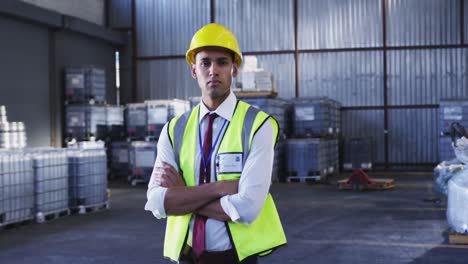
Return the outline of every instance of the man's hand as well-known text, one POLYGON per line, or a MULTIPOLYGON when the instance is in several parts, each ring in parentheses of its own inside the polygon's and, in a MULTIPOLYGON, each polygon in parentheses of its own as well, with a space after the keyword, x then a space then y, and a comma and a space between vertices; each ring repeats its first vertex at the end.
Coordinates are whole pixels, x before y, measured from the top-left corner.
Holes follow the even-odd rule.
POLYGON ((209 217, 215 218, 219 220, 224 219, 228 220, 228 216, 224 214, 224 212, 219 203, 219 198, 228 195, 234 194, 238 192, 239 180, 227 180, 204 184, 197 186, 186 187, 182 177, 173 167, 166 163, 164 163, 162 167, 158 167, 155 176, 155 181, 159 182, 160 186, 168 188, 165 197, 164 204, 165 210, 167 215, 181 215, 196 212, 197 209, 200 209, 204 206, 208 206, 201 213, 209 217))
POLYGON ((157 167, 156 170, 156 183, 159 183, 160 186, 168 188, 180 186, 186 186, 182 176, 169 164, 165 162, 163 162, 163 166, 161 167, 157 167))
POLYGON ((238 191, 239 180, 225 180, 216 182, 220 187, 220 196, 223 197, 221 196, 236 194, 238 191))

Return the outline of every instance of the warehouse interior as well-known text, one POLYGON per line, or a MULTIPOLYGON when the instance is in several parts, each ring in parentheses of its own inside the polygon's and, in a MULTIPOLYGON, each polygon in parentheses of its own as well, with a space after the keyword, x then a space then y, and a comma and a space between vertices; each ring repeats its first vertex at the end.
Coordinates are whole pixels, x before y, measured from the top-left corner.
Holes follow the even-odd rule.
POLYGON ((206 24, 216 23, 226 26, 236 37, 245 62, 231 88, 240 99, 272 115, 280 123, 270 190, 274 199, 288 242, 269 255, 259 258, 258 263, 464 263, 468 261, 468 173, 463 166, 468 160, 467 134, 468 124, 468 0, 176 0, 5 0, 0 2, 0 31, 3 36, 0 46, 0 263, 171 263, 163 254, 166 220, 158 220, 145 209, 147 186, 157 154, 157 142, 163 126, 175 116, 190 110, 200 102, 200 89, 190 73, 185 54, 196 31, 206 24))

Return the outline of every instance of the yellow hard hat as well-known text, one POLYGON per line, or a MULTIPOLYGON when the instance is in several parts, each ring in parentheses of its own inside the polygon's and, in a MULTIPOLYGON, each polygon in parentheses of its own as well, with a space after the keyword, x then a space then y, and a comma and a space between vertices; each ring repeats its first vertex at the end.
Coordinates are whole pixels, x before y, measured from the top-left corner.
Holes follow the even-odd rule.
POLYGON ((229 50, 234 52, 235 62, 240 68, 242 61, 242 54, 238 46, 237 40, 234 35, 230 30, 223 26, 216 23, 213 23, 206 25, 196 32, 191 41, 190 46, 186 53, 186 59, 189 65, 193 64, 195 61, 195 55, 198 50, 203 47, 221 47, 229 50))

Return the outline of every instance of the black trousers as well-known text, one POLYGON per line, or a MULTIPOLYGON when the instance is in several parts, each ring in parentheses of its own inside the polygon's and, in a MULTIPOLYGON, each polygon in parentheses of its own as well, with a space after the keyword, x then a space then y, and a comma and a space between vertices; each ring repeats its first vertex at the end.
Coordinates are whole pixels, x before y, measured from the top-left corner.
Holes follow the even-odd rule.
POLYGON ((197 258, 190 249, 184 255, 183 253, 180 263, 189 264, 258 264, 258 256, 252 256, 248 257, 241 262, 238 261, 236 253, 233 249, 225 251, 219 252, 204 252, 201 256, 197 258))

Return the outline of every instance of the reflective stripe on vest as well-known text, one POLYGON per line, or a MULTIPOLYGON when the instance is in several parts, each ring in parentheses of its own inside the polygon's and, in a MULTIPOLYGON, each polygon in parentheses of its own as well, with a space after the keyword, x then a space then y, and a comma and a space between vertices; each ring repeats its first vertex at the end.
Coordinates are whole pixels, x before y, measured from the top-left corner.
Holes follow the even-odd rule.
MULTIPOLYGON (((233 245, 240 261, 253 254, 266 255, 273 249, 286 243, 286 238, 275 206, 272 198, 269 193, 258 218, 251 225, 240 224, 229 221, 227 224, 233 245)), ((238 101, 232 119, 225 130, 217 153, 243 153, 243 165, 247 159, 254 135, 265 122, 270 121, 274 129, 275 140, 278 134, 278 124, 272 117, 242 101, 238 101)), ((192 111, 172 120, 169 125, 169 134, 174 150, 176 161, 183 172, 183 176, 187 186, 195 186, 195 161, 197 145, 197 135, 199 120, 199 104, 192 111)), ((167 223, 164 250, 164 256, 177 261, 186 242, 191 214, 181 216, 168 216, 167 223)), ((236 180, 240 178, 240 173, 216 174, 217 180, 236 180)))

